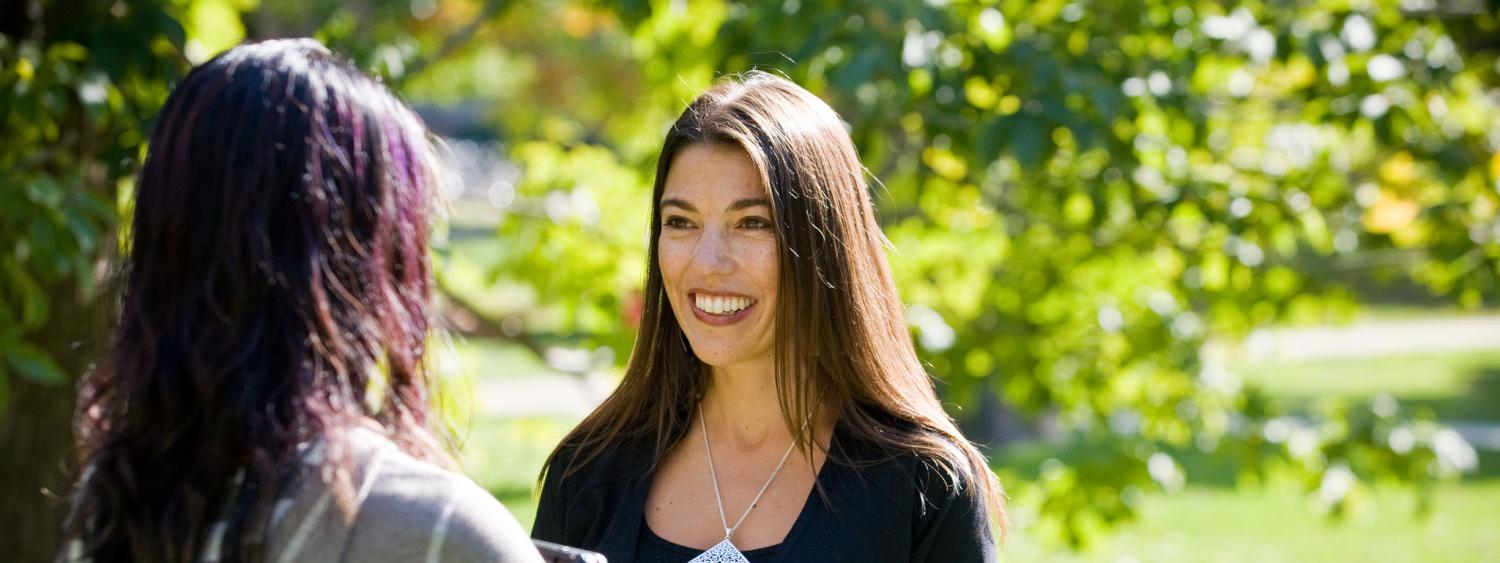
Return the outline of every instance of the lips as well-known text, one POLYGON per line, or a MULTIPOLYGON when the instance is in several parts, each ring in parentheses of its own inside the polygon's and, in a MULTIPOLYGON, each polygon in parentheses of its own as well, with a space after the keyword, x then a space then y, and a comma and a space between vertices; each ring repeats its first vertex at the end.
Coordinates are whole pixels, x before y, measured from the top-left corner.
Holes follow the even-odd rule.
POLYGON ((726 292, 715 292, 704 290, 689 291, 689 299, 692 304, 691 308, 695 318, 704 323, 715 326, 724 326, 734 324, 748 317, 750 313, 759 302, 748 296, 726 292))

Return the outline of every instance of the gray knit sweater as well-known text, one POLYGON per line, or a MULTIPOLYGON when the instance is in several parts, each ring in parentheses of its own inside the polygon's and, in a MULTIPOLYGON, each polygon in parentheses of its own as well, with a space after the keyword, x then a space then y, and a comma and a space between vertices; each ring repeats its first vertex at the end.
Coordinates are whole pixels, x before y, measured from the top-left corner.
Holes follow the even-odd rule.
MULTIPOLYGON (((298 486, 274 505, 268 538, 267 563, 313 562, 426 563, 465 563, 472 562, 541 563, 541 557, 515 518, 490 494, 465 477, 408 456, 380 434, 360 427, 348 434, 355 468, 351 477, 355 492, 352 511, 347 517, 318 473, 323 458, 316 444, 303 458, 303 474, 298 486)), ((225 525, 221 522, 210 528, 201 562, 216 563, 220 560, 225 525)), ((81 546, 75 544, 64 561, 88 562, 78 556, 81 546)))
POLYGON ((400 562, 541 562, 540 556, 518 522, 494 497, 467 478, 410 457, 375 432, 360 429, 349 434, 359 472, 354 477, 357 510, 352 525, 345 525, 329 488, 315 477, 302 481, 313 485, 299 487, 292 497, 279 502, 272 517, 270 562, 315 561, 400 562))

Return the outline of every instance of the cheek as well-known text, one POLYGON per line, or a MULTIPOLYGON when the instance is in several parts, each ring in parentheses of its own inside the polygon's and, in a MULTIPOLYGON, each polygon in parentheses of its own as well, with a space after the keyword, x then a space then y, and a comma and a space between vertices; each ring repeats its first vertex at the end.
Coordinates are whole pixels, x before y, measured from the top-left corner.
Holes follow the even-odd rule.
POLYGON ((687 260, 688 256, 682 249, 682 244, 664 237, 658 240, 658 267, 662 273, 664 283, 670 288, 675 288, 680 279, 680 275, 687 260))
POLYGON ((765 296, 774 299, 778 287, 780 260, 775 241, 769 241, 759 245, 750 253, 751 259, 748 268, 752 273, 765 296))

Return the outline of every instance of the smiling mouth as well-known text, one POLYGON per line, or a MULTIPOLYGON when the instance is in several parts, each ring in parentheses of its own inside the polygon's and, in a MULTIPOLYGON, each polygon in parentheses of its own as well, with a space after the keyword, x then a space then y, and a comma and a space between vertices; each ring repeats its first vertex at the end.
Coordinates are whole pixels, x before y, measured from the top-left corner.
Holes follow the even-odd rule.
POLYGON ((723 317, 732 317, 754 305, 757 301, 747 296, 734 295, 698 293, 694 293, 690 295, 697 311, 711 315, 723 317))

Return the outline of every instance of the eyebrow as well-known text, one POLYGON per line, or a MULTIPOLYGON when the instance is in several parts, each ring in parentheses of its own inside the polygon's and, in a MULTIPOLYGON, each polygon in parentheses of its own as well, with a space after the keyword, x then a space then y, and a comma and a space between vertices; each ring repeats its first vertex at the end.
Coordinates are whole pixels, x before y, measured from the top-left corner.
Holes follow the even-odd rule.
POLYGON ((771 204, 769 200, 765 198, 749 198, 736 201, 727 207, 727 211, 732 212, 760 206, 770 208, 771 204))
MULTIPOLYGON (((771 207, 770 201, 765 198, 748 198, 735 201, 727 207, 727 211, 733 212, 760 206, 771 207)), ((660 207, 664 208, 669 207, 677 207, 690 212, 698 212, 696 207, 684 200, 676 198, 666 198, 661 201, 660 207)))

